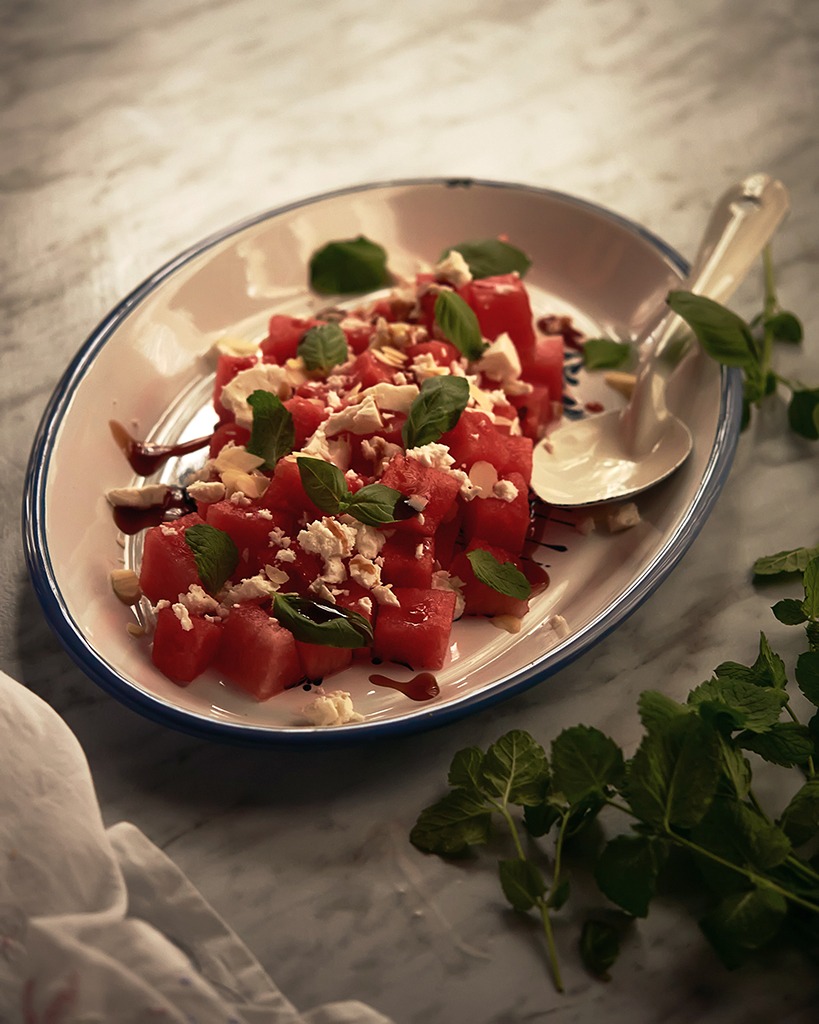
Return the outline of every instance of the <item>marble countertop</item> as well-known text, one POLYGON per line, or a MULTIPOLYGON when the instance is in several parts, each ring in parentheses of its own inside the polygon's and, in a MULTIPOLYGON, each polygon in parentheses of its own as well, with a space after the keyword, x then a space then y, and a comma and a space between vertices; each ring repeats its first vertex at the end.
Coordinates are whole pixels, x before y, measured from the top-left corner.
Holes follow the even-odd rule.
MULTIPOLYGON (((819 980, 810 965, 784 949, 731 974, 722 968, 679 903, 665 899, 631 930, 609 985, 593 980, 580 964, 575 937, 584 911, 602 899, 582 884, 555 924, 567 985, 562 997, 552 987, 535 923, 506 909, 490 859, 458 867, 418 853, 406 839, 419 810, 443 793, 448 760, 461 746, 488 744, 509 728, 524 727, 546 744, 569 724, 593 724, 632 749, 639 733, 634 701, 648 687, 681 699, 722 660, 752 661, 761 628, 791 666, 801 647, 797 632, 775 622, 768 607, 795 587, 755 588, 749 570, 756 556, 819 541, 810 507, 819 486, 819 448, 785 431, 783 402, 774 398, 740 441, 735 467, 708 523, 669 580, 618 630, 568 668, 521 696, 442 730, 371 747, 305 753, 249 752, 196 740, 150 723, 106 696, 67 658, 45 623, 24 568, 19 512, 29 447, 49 396, 75 350, 107 311, 158 266, 203 236, 256 212, 336 187, 398 177, 449 175, 516 181, 568 191, 640 221, 690 258, 711 203, 731 182, 760 169, 781 178, 790 190, 793 212, 774 243, 780 297, 806 324, 804 351, 781 349, 780 371, 819 382, 819 200, 819 8, 813 0, 607 0, 396 0, 390 5, 367 0, 104 1, 6 3, 1 13, 0 136, 2 510, 0 667, 50 702, 74 730, 88 756, 106 823, 131 820, 168 853, 247 943, 296 1007, 358 997, 401 1024, 511 1024, 515 1022, 811 1022, 817 1019, 819 980)), ((760 306, 761 274, 740 290, 733 307, 749 316, 760 306)))

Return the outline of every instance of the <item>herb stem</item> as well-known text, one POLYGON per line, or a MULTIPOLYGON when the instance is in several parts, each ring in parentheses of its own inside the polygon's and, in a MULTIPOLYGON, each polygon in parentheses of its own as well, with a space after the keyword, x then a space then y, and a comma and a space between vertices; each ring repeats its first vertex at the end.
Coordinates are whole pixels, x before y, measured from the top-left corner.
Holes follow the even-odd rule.
POLYGON ((564 990, 551 923, 548 912, 546 901, 541 899, 538 903, 546 937, 549 959, 553 975, 555 986, 558 992, 562 993, 564 990))
POLYGON ((553 879, 550 895, 552 895, 559 884, 561 869, 562 850, 565 833, 570 814, 569 809, 563 813, 560 828, 555 845, 555 857, 553 879))
POLYGON ((761 363, 761 370, 763 378, 767 375, 770 367, 774 341, 774 332, 768 321, 774 316, 778 305, 776 295, 774 274, 770 243, 763 249, 763 257, 765 292, 763 322, 764 326, 763 339, 763 347, 761 363))
POLYGON ((494 807, 501 813, 505 820, 512 836, 519 859, 523 860, 527 860, 526 856, 523 850, 517 828, 509 810, 505 799, 502 804, 494 803, 494 807))
POLYGON ((748 796, 755 809, 762 818, 769 824, 771 824, 770 820, 761 805, 758 799, 750 788, 748 791, 748 796))

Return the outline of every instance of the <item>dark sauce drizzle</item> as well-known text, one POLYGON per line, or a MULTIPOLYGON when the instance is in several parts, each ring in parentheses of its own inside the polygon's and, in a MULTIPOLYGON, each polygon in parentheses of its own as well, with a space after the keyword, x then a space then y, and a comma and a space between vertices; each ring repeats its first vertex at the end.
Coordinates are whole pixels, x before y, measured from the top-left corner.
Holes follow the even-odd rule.
POLYGON ((164 502, 144 508, 124 506, 115 506, 113 510, 114 521, 121 532, 125 534, 134 534, 144 529, 177 519, 196 510, 196 504, 189 497, 184 489, 179 487, 172 487, 168 493, 164 502))
POLYGON ((149 442, 136 441, 119 422, 110 419, 109 426, 114 439, 125 455, 134 471, 141 476, 150 476, 171 457, 178 457, 199 450, 210 443, 211 435, 172 445, 161 445, 149 442))
POLYGON ((380 674, 373 674, 369 676, 369 681, 375 685, 387 687, 397 690, 412 700, 420 702, 432 699, 438 696, 440 692, 436 677, 428 672, 421 672, 409 681, 402 682, 380 674))

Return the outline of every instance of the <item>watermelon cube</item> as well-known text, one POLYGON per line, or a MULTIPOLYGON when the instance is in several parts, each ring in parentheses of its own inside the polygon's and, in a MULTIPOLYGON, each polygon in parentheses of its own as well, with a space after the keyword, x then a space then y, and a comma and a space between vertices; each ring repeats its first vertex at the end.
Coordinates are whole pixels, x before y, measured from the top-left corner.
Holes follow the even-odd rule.
POLYGON ((532 358, 523 362, 522 377, 528 382, 545 385, 549 391, 551 401, 559 403, 562 401, 563 387, 564 347, 563 336, 558 334, 549 336, 539 336, 535 343, 532 358))
POLYGON ((293 635, 263 609, 254 604, 240 604, 233 607, 224 623, 221 641, 214 663, 230 680, 260 701, 264 701, 301 681, 304 675, 293 635))
POLYGON ((379 606, 375 627, 373 653, 376 657, 421 669, 441 669, 448 651, 452 621, 455 610, 456 596, 452 591, 397 587, 393 591, 401 606, 385 605, 379 606))
POLYGON ((283 365, 287 359, 296 357, 298 346, 306 331, 322 322, 313 318, 301 319, 281 314, 277 314, 272 316, 269 322, 268 336, 260 345, 264 361, 283 365))
POLYGON ((510 562, 523 573, 523 563, 510 552, 477 538, 469 543, 465 552, 455 556, 450 573, 464 581, 465 614, 479 616, 512 615, 521 619, 528 610, 528 600, 522 600, 503 594, 477 579, 466 553, 480 548, 489 552, 502 564, 510 562))
POLYGON ((296 641, 296 645, 301 663, 304 677, 312 681, 319 681, 329 675, 345 669, 351 664, 354 650, 296 641))
POLYGON ((192 584, 202 585, 196 567, 194 554, 185 541, 185 531, 191 526, 203 523, 201 517, 194 512, 170 523, 164 523, 146 530, 140 574, 140 584, 143 592, 154 605, 163 598, 176 603, 180 594, 186 592, 192 584))
POLYGON ((399 491, 407 497, 417 496, 423 501, 423 510, 418 514, 394 524, 397 529, 429 536, 433 535, 441 522, 451 510, 459 493, 460 483, 456 478, 441 470, 423 465, 417 460, 398 453, 387 465, 380 482, 399 491))
POLYGON ((491 341, 495 340, 500 334, 506 332, 514 343, 523 362, 531 360, 535 349, 535 334, 529 297, 524 285, 517 272, 474 280, 460 289, 459 293, 476 313, 483 337, 491 341))
POLYGON ((381 556, 384 560, 381 572, 382 581, 405 587, 426 588, 431 587, 435 547, 435 540, 431 537, 426 537, 413 533, 397 531, 387 539, 381 551, 381 556))
POLYGON ((515 554, 521 554, 530 524, 530 516, 528 484, 520 473, 511 472, 505 479, 517 490, 517 495, 510 501, 494 496, 476 497, 465 504, 463 519, 464 534, 468 540, 479 538, 484 540, 515 554))
POLYGON ((152 661, 161 672, 174 682, 183 686, 188 684, 210 665, 219 646, 222 630, 221 622, 209 620, 197 615, 188 615, 184 623, 172 608, 166 607, 158 612, 152 650, 152 661))

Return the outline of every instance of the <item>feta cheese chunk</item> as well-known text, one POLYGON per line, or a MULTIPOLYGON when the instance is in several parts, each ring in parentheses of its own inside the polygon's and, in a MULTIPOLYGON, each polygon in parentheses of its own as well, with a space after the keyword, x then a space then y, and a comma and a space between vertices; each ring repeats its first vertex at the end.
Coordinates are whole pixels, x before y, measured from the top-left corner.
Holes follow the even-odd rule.
POLYGON ((522 373, 522 368, 518 352, 508 333, 504 332, 495 339, 484 352, 477 363, 475 368, 484 374, 492 380, 504 383, 518 379, 522 373))
POLYGON ((337 690, 329 693, 320 692, 315 698, 303 706, 302 713, 311 725, 325 727, 356 723, 364 721, 364 716, 354 710, 351 694, 346 691, 337 690))
POLYGON ((452 249, 443 260, 434 265, 434 273, 436 277, 452 284, 455 288, 459 288, 472 281, 473 277, 466 261, 461 253, 457 249, 452 249))
POLYGON ((116 488, 108 491, 106 496, 109 503, 115 507, 127 507, 147 509, 154 506, 163 504, 170 490, 170 486, 166 484, 153 484, 139 487, 116 488))

